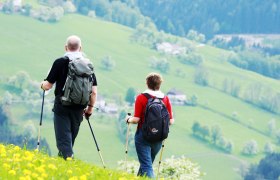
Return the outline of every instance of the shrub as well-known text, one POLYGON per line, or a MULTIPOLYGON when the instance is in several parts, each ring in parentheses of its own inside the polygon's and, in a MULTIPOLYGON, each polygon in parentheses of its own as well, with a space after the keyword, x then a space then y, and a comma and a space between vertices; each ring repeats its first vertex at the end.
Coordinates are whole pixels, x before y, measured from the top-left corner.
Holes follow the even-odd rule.
MULTIPOLYGON (((200 172, 199 168, 200 168, 198 165, 190 161, 190 160, 183 156, 178 158, 173 157, 172 155, 171 157, 164 160, 160 166, 159 175, 160 178, 173 179, 195 180, 197 180, 201 178, 204 174, 205 173, 200 172)), ((119 161, 118 164, 118 169, 121 170, 126 170, 126 168, 129 173, 133 173, 135 174, 135 176, 138 171, 139 167, 139 163, 136 161, 128 161, 127 163, 124 161, 119 161)), ((158 163, 154 163, 154 167, 153 168, 155 172, 155 177, 156 175, 156 171, 158 168, 158 163)))

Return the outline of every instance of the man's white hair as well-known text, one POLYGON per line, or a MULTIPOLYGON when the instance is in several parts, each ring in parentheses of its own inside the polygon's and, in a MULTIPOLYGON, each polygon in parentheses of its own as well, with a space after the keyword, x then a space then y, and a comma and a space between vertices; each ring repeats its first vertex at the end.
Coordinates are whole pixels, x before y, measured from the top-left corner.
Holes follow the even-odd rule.
POLYGON ((70 45, 74 45, 78 46, 79 49, 82 45, 80 37, 79 37, 76 35, 72 35, 68 37, 66 41, 66 46, 69 47, 70 45))

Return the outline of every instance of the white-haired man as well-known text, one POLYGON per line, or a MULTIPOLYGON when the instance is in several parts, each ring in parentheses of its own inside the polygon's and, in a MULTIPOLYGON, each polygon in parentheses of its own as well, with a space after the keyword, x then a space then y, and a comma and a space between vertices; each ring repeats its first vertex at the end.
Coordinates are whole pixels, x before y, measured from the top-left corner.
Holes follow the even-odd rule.
POLYGON ((61 102, 61 98, 63 95, 63 88, 66 81, 68 70, 69 61, 83 56, 82 51, 81 53, 82 47, 81 39, 77 35, 72 35, 67 38, 65 48, 66 53, 61 57, 55 60, 48 75, 46 79, 42 82, 41 87, 43 90, 47 90, 51 89, 54 83, 56 83, 55 90, 55 98, 53 110, 54 114, 54 126, 56 139, 56 143, 59 153, 57 154, 65 159, 69 157, 73 157, 73 147, 74 143, 79 131, 80 124, 83 119, 83 114, 90 116, 93 112, 93 107, 95 103, 97 94, 97 82, 96 77, 94 73, 92 75, 92 93, 89 100, 87 107, 80 105, 75 104, 75 105, 64 106, 61 102))

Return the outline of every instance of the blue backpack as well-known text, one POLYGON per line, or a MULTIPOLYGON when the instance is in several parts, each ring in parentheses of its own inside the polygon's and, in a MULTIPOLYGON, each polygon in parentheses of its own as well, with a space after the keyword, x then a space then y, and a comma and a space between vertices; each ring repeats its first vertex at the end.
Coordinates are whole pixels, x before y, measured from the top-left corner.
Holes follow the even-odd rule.
POLYGON ((146 93, 142 93, 148 100, 145 111, 144 122, 142 126, 142 130, 143 138, 149 142, 156 142, 161 141, 167 138, 168 137, 169 129, 170 116, 168 111, 165 105, 162 100, 162 99, 156 97, 152 97, 152 96, 146 93))

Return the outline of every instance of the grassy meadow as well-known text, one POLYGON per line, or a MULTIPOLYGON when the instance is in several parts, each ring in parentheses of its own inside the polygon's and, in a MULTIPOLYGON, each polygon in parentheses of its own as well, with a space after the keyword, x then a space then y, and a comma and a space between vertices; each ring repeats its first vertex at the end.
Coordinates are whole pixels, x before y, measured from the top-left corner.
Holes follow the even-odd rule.
MULTIPOLYGON (((130 41, 130 36, 134 30, 117 24, 78 15, 65 15, 59 23, 44 23, 31 18, 14 15, 5 15, 0 13, 0 31, 1 35, 0 48, 0 77, 6 77, 11 76, 22 70, 27 72, 33 80, 41 81, 45 78, 49 69, 56 58, 62 56, 64 52, 64 45, 66 37, 74 33, 81 37, 84 51, 87 55, 93 61, 98 82, 98 89, 99 93, 108 97, 120 96, 124 99, 128 87, 134 87, 140 92, 145 89, 145 75, 154 70, 149 67, 149 57, 161 55, 155 51, 130 41), (116 63, 116 67, 111 71, 107 71, 101 68, 101 59, 109 54, 116 63)), ((164 82, 161 90, 166 93, 173 87, 187 94, 187 96, 197 95, 199 105, 195 107, 185 106, 174 106, 175 123, 170 130, 170 134, 165 147, 163 157, 178 156, 184 155, 201 166, 201 171, 206 173, 203 179, 210 180, 214 179, 229 180, 241 179, 238 173, 239 166, 243 163, 256 163, 264 156, 263 147, 266 142, 276 143, 276 138, 268 135, 267 122, 272 119, 276 120, 276 130, 280 128, 278 115, 268 112, 225 93, 211 86, 203 87, 194 83, 193 76, 195 70, 194 66, 184 65, 174 58, 170 58, 170 70, 167 74, 163 74, 164 82), (227 154, 210 144, 196 138, 192 134, 191 127, 196 120, 204 125, 219 125, 225 138, 230 140, 235 144, 232 154, 227 154), (257 140, 260 153, 254 156, 245 156, 241 154, 244 143, 252 139, 257 140), (183 78, 176 76, 176 69, 181 69, 187 75, 183 78), (238 123, 230 118, 234 112, 238 114, 238 123)), ((241 92, 253 83, 260 83, 280 93, 279 81, 268 78, 255 73, 239 69, 225 61, 230 52, 207 46, 197 47, 196 51, 204 57, 204 66, 209 70, 209 80, 211 85, 221 86, 225 78, 232 79, 241 84, 241 92)), ((107 117, 96 119, 100 115, 92 116, 92 125, 106 164, 112 168, 117 168, 117 161, 124 159, 124 145, 118 136, 117 127, 117 118, 107 117)), ((76 158, 101 166, 100 160, 92 137, 87 122, 83 121, 74 149, 76 158)), ((57 154, 52 119, 48 118, 43 121, 41 136, 46 138, 52 151, 53 157, 57 154)), ((28 107, 23 104, 17 104, 11 107, 12 115, 18 124, 23 124, 28 120, 32 120, 35 124, 39 124, 39 117, 23 118, 28 107)), ((9 88, 2 82, 0 92, 1 96, 9 88)), ((132 154, 129 159, 137 159, 132 154)), ((53 96, 46 96, 47 100, 53 96)), ((41 108, 38 107, 38 114, 41 108)))

